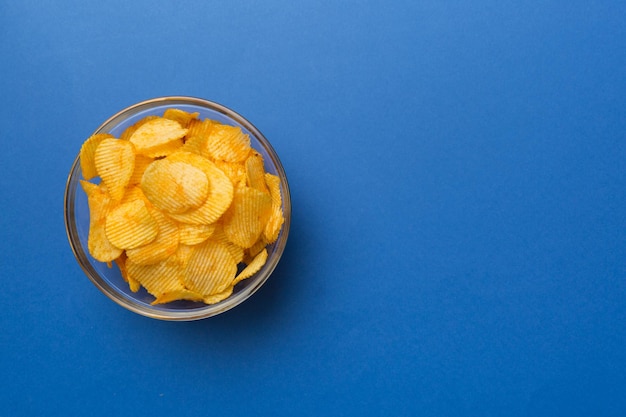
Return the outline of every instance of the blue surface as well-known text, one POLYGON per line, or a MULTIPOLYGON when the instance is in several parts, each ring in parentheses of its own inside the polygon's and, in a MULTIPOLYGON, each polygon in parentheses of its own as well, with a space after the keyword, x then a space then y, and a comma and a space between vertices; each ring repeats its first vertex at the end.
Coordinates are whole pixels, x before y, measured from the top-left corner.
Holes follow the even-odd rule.
POLYGON ((69 2, 16 1, 0 3, 1 238, 0 404, 8 415, 229 415, 622 416, 626 414, 626 11, 623 2, 408 1, 404 2, 69 2), (246 303, 218 317, 191 323, 161 322, 132 314, 107 299, 84 276, 69 248, 63 222, 63 192, 68 172, 83 140, 104 120, 127 105, 161 95, 190 95, 217 101, 247 117, 265 134, 280 155, 290 181, 293 207, 292 229, 284 258, 267 284, 246 303))

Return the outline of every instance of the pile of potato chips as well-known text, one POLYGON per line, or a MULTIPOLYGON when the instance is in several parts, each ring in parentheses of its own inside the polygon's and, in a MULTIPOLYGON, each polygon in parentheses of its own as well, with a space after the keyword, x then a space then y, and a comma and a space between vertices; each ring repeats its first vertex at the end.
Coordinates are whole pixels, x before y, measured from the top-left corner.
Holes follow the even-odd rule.
POLYGON ((252 276, 262 268, 268 257, 266 246, 276 241, 284 222, 279 177, 265 171, 263 157, 250 146, 250 139, 240 128, 222 124, 210 119, 199 120, 198 113, 190 113, 177 109, 167 109, 162 116, 148 116, 128 128, 117 139, 109 134, 95 134, 86 140, 80 151, 80 162, 83 178, 81 185, 87 195, 90 214, 88 249, 95 260, 117 265, 133 292, 143 287, 155 298, 153 305, 177 300, 190 300, 213 304, 229 297, 237 283, 252 276))

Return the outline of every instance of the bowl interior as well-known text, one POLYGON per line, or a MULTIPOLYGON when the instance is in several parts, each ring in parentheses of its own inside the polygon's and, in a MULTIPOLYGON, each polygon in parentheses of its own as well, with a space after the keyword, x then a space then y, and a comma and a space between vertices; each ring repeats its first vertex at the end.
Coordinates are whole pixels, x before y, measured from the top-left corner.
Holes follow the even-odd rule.
POLYGON ((212 316, 228 310, 239 304, 249 297, 265 282, 276 266, 284 250, 289 230, 291 211, 289 188, 284 170, 276 153, 268 141, 250 122, 231 110, 214 102, 190 97, 165 97, 140 103, 121 111, 102 124, 94 133, 110 133, 117 138, 129 126, 149 115, 162 115, 167 108, 176 108, 189 112, 198 112, 201 119, 207 118, 238 127, 249 135, 252 147, 264 156, 266 171, 280 177, 285 221, 277 241, 267 247, 268 253, 267 262, 258 273, 236 285, 233 294, 228 298, 216 304, 208 305, 199 302, 179 301, 154 306, 150 304, 154 299, 143 287, 136 293, 132 292, 115 264, 110 266, 92 258, 87 249, 89 226, 89 209, 86 196, 79 182, 82 178, 79 157, 76 158, 70 172, 65 192, 65 222, 69 241, 78 262, 90 280, 105 294, 114 301, 128 309, 142 315, 163 320, 194 320, 212 316))

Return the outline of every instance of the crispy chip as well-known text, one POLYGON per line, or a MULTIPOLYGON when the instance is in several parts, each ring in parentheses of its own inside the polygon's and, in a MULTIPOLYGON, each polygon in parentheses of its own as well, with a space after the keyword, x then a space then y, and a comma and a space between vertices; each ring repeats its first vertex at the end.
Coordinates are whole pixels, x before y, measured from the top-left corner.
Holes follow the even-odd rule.
POLYGON ((233 292, 233 285, 229 285, 226 289, 219 293, 205 296, 203 300, 206 304, 215 304, 231 296, 233 292))
POLYGON ((108 213, 115 205, 108 193, 102 190, 102 187, 86 181, 81 180, 80 182, 84 191, 87 195, 90 214, 90 223, 88 237, 88 249, 93 258, 101 262, 110 262, 119 257, 122 253, 122 249, 114 246, 106 236, 105 229, 106 218, 108 213))
POLYGON ((187 139, 185 142, 185 151, 201 154, 213 126, 216 123, 209 119, 202 120, 194 119, 196 120, 191 120, 188 126, 187 139))
POLYGON ((167 157, 171 161, 185 162, 203 171, 209 181, 209 190, 208 195, 205 201, 200 207, 189 210, 183 213, 167 213, 174 219, 182 223, 197 224, 211 224, 221 217, 231 204, 233 197, 233 186, 227 176, 210 161, 198 155, 187 152, 178 152, 167 157))
POLYGON ((228 211, 224 214, 223 221, 224 233, 230 241, 244 248, 249 248, 257 241, 263 231, 271 213, 272 201, 270 194, 248 187, 240 187, 234 192, 233 202, 228 211))
POLYGON ((197 120, 199 114, 198 112, 190 113, 184 111, 179 109, 171 108, 167 108, 163 115, 164 118, 176 121, 183 127, 188 127, 189 123, 193 120, 197 120))
POLYGON ((125 188, 128 184, 134 169, 135 157, 133 146, 131 143, 112 138, 106 138, 101 140, 96 150, 94 158, 96 170, 99 176, 100 176, 113 200, 119 202, 123 196, 125 188))
POLYGON ((182 269, 176 259, 170 258, 164 260, 160 262, 148 265, 139 265, 135 263, 129 258, 126 263, 126 266, 129 278, 137 281, 151 294, 157 299, 165 294, 183 290, 182 277, 182 269))
POLYGON ((202 294, 206 296, 219 293, 225 290, 232 282, 237 272, 237 265, 231 256, 227 248, 218 242, 212 240, 208 240, 196 246, 189 259, 184 270, 184 281, 185 287, 191 290, 202 294))
POLYGON ((271 213, 263 232, 263 236, 267 244, 274 243, 277 239, 285 219, 282 209, 282 200, 280 188, 280 180, 278 176, 267 173, 265 175, 265 180, 272 198, 272 204, 271 213))
POLYGON ((268 254, 267 249, 264 248, 261 252, 259 252, 249 264, 237 275, 233 281, 232 286, 243 280, 251 277, 259 271, 265 264, 267 260, 268 254))
POLYGON ((85 180, 89 180, 97 176, 98 174, 95 164, 95 153, 98 146, 103 139, 112 138, 114 137, 107 133, 102 133, 98 134, 95 134, 88 138, 83 144, 80 151, 80 163, 82 175, 85 180))
POLYGON ((179 242, 179 235, 177 223, 155 208, 149 208, 149 212, 155 220, 158 227, 158 232, 154 240, 144 245, 131 249, 126 250, 127 257, 135 263, 141 265, 152 264, 163 260, 176 253, 179 242))
POLYGON ((179 226, 179 231, 180 243, 186 245, 195 245, 201 243, 210 237, 214 232, 216 227, 215 223, 206 225, 202 224, 197 225, 193 224, 185 224, 181 223, 179 226))
POLYGON ((211 129, 209 139, 205 142, 205 146, 203 150, 203 154, 215 160, 220 160, 228 162, 244 162, 251 150, 249 137, 241 131, 241 128, 227 125, 215 124, 211 129))
POLYGON ((268 192, 267 186, 265 182, 265 174, 263 156, 254 150, 246 160, 245 164, 245 168, 247 183, 248 186, 256 189, 263 192, 268 192))
POLYGON ((221 243, 226 246, 234 260, 238 264, 244 260, 244 249, 232 242, 228 239, 224 232, 222 222, 215 222, 215 229, 210 239, 221 243))
POLYGON ((137 154, 141 154, 150 157, 158 157, 165 156, 175 151, 183 145, 183 137, 187 134, 187 129, 183 128, 177 121, 163 118, 155 118, 141 125, 131 136, 129 140, 135 147, 137 154))
POLYGON ((223 171, 230 180, 235 188, 239 186, 246 185, 247 178, 245 165, 242 163, 234 163, 222 161, 214 161, 215 165, 222 171, 223 171))
POLYGON ((114 246, 124 249, 132 249, 146 244, 155 239, 158 233, 158 225, 155 219, 150 213, 143 200, 136 199, 113 208, 107 215, 105 228, 107 237, 114 246))
POLYGON ((150 202, 159 208, 169 213, 183 213, 193 208, 197 208, 206 201, 209 190, 209 180, 203 171, 187 163, 178 161, 172 161, 166 158, 154 161, 146 170, 142 179, 141 186, 150 202))
POLYGON ((148 157, 144 155, 135 155, 135 164, 133 172, 129 181, 129 185, 136 185, 140 184, 144 173, 147 168, 154 160, 154 158, 148 157))
POLYGON ((139 121, 132 125, 126 128, 120 136, 120 140, 129 140, 130 138, 137 129, 144 124, 150 121, 158 118, 158 116, 153 115, 149 115, 139 120, 139 121))
POLYGON ((199 301, 203 301, 203 296, 197 292, 193 291, 183 288, 183 289, 174 290, 160 295, 150 304, 154 305, 168 303, 174 301, 180 300, 199 301))

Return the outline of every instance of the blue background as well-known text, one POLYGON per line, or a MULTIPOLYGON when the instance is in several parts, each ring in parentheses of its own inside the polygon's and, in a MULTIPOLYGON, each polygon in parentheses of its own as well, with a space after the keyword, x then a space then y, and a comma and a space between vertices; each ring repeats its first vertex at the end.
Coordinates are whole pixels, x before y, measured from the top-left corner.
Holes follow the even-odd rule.
POLYGON ((7 1, 0 3, 1 267, 0 312, 0 406, 9 415, 208 415, 619 416, 626 414, 626 7, 622 2, 402 1, 289 2, 7 1), (292 193, 293 213, 290 237, 283 259, 266 285, 242 306, 216 317, 191 323, 160 322, 130 313, 103 296, 82 273, 70 250, 63 222, 63 194, 68 172, 83 140, 107 118, 132 103, 163 95, 193 95, 222 103, 250 119, 274 145, 286 169, 292 193))

